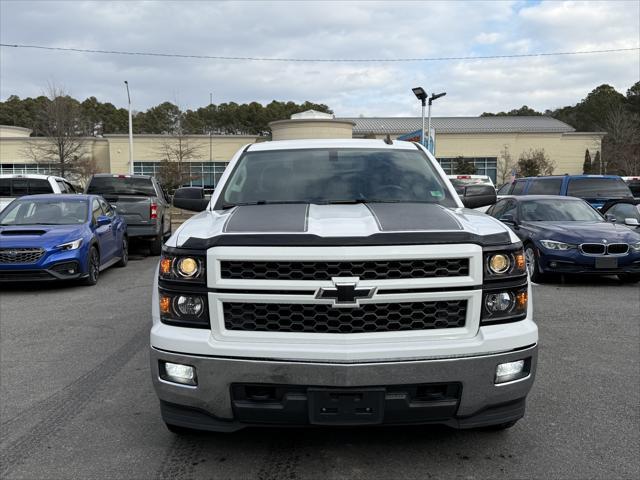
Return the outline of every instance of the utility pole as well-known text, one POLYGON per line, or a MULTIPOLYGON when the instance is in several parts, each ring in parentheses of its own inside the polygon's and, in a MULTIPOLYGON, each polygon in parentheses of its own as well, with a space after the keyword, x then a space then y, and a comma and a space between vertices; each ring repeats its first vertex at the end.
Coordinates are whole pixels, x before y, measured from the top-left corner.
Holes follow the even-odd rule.
POLYGON ((129 88, 128 81, 124 81, 126 87, 128 99, 128 112, 129 134, 129 174, 133 175, 134 171, 133 158, 133 143, 132 122, 132 118, 131 101, 129 88))
MULTIPOLYGON (((425 146, 424 138, 425 124, 425 110, 426 102, 428 95, 425 90, 421 87, 416 87, 412 89, 415 96, 421 101, 422 111, 421 117, 422 121, 422 125, 420 139, 420 143, 425 146)), ((431 103, 429 102, 429 112, 431 103)))
MULTIPOLYGON (((427 148, 431 153, 435 154, 435 153, 432 147, 431 136, 431 108, 433 101, 441 97, 446 95, 446 92, 443 92, 439 94, 433 94, 429 97, 428 106, 428 131, 427 133, 428 137, 428 141, 427 148)), ((424 113, 423 116, 424 119, 424 113)), ((424 130, 424 124, 423 127, 424 130)))
MULTIPOLYGON (((212 161, 212 124, 210 124, 209 127, 209 158, 210 164, 212 161)), ((210 109, 210 114, 212 111, 212 93, 210 93, 210 101, 209 105, 210 109)))

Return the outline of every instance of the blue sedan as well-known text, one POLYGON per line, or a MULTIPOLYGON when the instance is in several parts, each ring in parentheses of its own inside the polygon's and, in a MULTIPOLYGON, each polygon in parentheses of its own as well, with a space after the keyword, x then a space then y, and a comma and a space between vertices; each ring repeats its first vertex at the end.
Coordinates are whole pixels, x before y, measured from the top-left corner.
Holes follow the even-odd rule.
POLYGON ((616 274, 622 282, 640 282, 640 234, 622 225, 606 222, 603 216, 582 199, 560 196, 529 195, 503 198, 486 212, 508 225, 522 241, 524 245, 527 265, 532 281, 542 281, 547 274, 560 273, 580 274, 585 273, 607 275, 616 274))
POLYGON ((100 271, 112 265, 123 267, 128 263, 128 243, 126 221, 118 215, 102 197, 91 195, 35 195, 17 198, 0 213, 0 282, 66 280, 80 279, 85 285, 96 285, 100 271))

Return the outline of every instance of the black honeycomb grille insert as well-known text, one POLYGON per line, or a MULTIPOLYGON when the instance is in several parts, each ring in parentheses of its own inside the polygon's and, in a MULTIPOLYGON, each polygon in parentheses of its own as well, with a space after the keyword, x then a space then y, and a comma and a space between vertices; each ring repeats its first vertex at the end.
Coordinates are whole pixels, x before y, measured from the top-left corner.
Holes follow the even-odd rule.
POLYGON ((468 258, 449 259, 409 260, 377 261, 332 261, 328 262, 314 261, 291 262, 269 261, 221 261, 221 277, 227 279, 262 280, 328 280, 334 277, 358 277, 363 280, 410 279, 437 277, 456 277, 469 275, 469 262, 468 258))
POLYGON ((336 308, 328 304, 285 304, 224 302, 223 307, 225 326, 228 330, 247 331, 320 333, 338 333, 338 334, 438 329, 464 327, 467 309, 467 300, 451 301, 418 302, 381 304, 364 304, 357 308, 336 308))
POLYGON ((44 249, 38 248, 2 248, 0 251, 0 264, 32 264, 37 262, 45 253, 44 249))

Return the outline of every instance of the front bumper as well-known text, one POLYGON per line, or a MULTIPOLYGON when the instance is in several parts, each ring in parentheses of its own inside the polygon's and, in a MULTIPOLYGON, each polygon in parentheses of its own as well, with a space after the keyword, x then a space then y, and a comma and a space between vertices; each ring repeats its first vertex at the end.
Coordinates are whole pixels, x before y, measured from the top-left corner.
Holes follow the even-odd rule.
POLYGON ((572 251, 561 253, 550 252, 539 249, 539 268, 542 273, 592 274, 605 275, 610 275, 630 273, 640 273, 640 253, 630 253, 626 255, 616 256, 606 256, 584 255, 577 251, 572 251), (601 268, 596 265, 597 258, 611 258, 617 260, 617 266, 612 268, 611 267, 601 268))
POLYGON ((524 401, 534 381, 537 358, 537 344, 522 349, 505 353, 461 358, 349 364, 239 359, 184 355, 151 348, 151 369, 154 386, 160 400, 164 421, 174 425, 216 431, 233 431, 251 425, 309 425, 311 407, 307 398, 308 387, 341 388, 360 390, 373 387, 384 390, 384 408, 376 424, 414 424, 439 423, 458 428, 472 428, 492 425, 519 419, 524 415, 524 401), (406 395, 402 396, 402 386, 431 385, 435 384, 456 384, 461 388, 453 404, 449 398, 448 409, 441 402, 429 405, 422 402, 415 402, 406 395), (250 384, 283 386, 295 393, 284 402, 250 403, 240 401, 232 392, 234 386, 250 384), (159 361, 190 365, 196 368, 198 383, 196 387, 178 385, 160 379, 159 361), (494 383, 497 364, 530 358, 529 375, 524 378, 500 385, 494 383))
POLYGON ((9 282, 44 281, 67 280, 72 280, 80 278, 87 275, 87 270, 86 254, 84 249, 69 251, 48 251, 37 263, 31 264, 0 264, 0 283, 9 282))

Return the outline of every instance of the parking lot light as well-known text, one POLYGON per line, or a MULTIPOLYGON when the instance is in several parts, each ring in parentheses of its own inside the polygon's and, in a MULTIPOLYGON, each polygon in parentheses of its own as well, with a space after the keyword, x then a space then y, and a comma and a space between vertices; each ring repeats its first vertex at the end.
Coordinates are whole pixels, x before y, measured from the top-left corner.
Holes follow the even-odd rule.
POLYGON ((424 141, 425 119, 425 110, 426 102, 428 95, 426 91, 421 87, 416 87, 412 89, 412 90, 416 97, 421 100, 422 110, 421 118, 422 120, 422 124, 420 140, 421 144, 424 145, 424 141))

